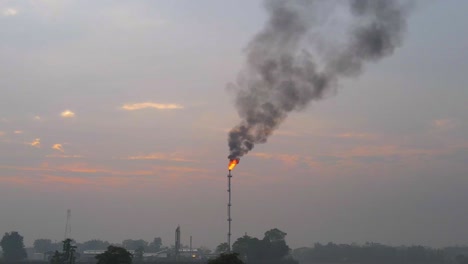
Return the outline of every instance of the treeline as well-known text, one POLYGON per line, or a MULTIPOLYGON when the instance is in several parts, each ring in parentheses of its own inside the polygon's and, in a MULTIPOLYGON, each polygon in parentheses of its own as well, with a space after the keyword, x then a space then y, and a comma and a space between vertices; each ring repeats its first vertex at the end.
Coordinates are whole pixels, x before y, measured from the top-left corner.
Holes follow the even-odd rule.
POLYGON ((305 263, 309 264, 316 263, 353 263, 392 264, 396 263, 411 264, 415 263, 434 264, 468 264, 468 248, 459 247, 455 248, 436 249, 420 246, 403 246, 395 247, 384 245, 377 243, 367 243, 363 245, 349 244, 336 244, 332 243, 324 244, 316 243, 313 248, 305 247, 299 248, 292 251, 293 257, 301 263, 305 263))
MULTIPOLYGON (((247 263, 256 264, 298 264, 295 260, 290 257, 290 248, 287 244, 285 238, 287 233, 275 228, 264 233, 264 237, 260 239, 246 235, 237 239, 232 246, 232 251, 238 254, 240 259, 247 263)), ((216 251, 220 252, 219 248, 224 244, 218 246, 216 251)))
MULTIPOLYGON (((74 244, 77 248, 77 252, 83 252, 87 250, 105 250, 111 245, 120 246, 128 250, 132 250, 143 249, 144 252, 157 252, 163 249, 162 239, 159 237, 155 237, 151 243, 142 239, 135 240, 133 239, 128 239, 124 240, 120 243, 110 243, 106 241, 96 239, 87 241, 80 243, 77 242, 74 244)), ((54 242, 50 239, 35 239, 33 246, 36 252, 40 253, 53 252, 62 249, 62 242, 54 242)))

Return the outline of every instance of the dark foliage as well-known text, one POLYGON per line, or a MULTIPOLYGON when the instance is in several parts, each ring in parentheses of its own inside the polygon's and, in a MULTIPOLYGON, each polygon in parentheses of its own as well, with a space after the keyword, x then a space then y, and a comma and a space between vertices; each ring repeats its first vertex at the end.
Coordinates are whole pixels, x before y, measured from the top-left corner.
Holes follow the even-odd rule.
POLYGON ((239 258, 239 254, 237 253, 222 253, 221 255, 214 259, 208 261, 208 264, 243 264, 244 262, 239 258))
POLYGON ((323 245, 318 243, 312 248, 300 248, 293 251, 293 257, 303 263, 389 263, 412 263, 439 264, 444 263, 445 256, 442 250, 438 250, 427 248, 421 246, 401 247, 393 247, 375 243, 367 243, 361 246, 357 245, 339 244, 330 243, 323 245))
POLYGON ((273 229, 266 232, 264 237, 262 240, 246 235, 238 239, 233 245, 233 251, 240 254, 241 257, 249 261, 262 261, 266 260, 270 261, 281 260, 289 254, 290 249, 285 240, 286 233, 283 232, 277 229, 273 229))
POLYGON ((95 257, 97 260, 97 264, 131 264, 133 255, 126 250, 125 248, 113 246, 112 245, 108 247, 108 248, 105 253, 100 254, 95 257))
POLYGON ((27 257, 26 251, 24 247, 23 238, 18 232, 12 232, 10 233, 5 233, 0 243, 1 246, 3 251, 3 257, 6 262, 10 262, 17 261, 24 259, 27 257))

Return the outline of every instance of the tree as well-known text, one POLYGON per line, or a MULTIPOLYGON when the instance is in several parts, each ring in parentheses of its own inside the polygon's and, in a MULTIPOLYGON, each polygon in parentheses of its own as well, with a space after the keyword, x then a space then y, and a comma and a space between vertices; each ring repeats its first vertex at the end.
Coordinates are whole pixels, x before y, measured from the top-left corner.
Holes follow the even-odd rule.
POLYGON ((71 239, 67 239, 62 242, 63 244, 62 253, 55 251, 55 252, 51 259, 51 264, 74 264, 76 260, 76 248, 78 248, 74 245, 74 241, 71 239))
POLYGON ((127 239, 122 242, 122 246, 128 250, 135 250, 140 247, 147 248, 148 246, 148 242, 144 240, 141 239, 137 240, 129 239, 127 239))
POLYGON ((287 234, 287 233, 284 232, 276 228, 270 230, 266 232, 265 231, 264 238, 265 239, 271 242, 280 241, 284 241, 287 234))
POLYGON ((105 250, 110 244, 109 242, 95 239, 96 240, 91 240, 84 242, 83 243, 79 245, 80 251, 89 250, 105 250))
POLYGON ((74 264, 76 259, 75 253, 77 247, 73 245, 74 240, 67 238, 69 239, 64 240, 63 243, 63 249, 64 263, 67 264, 74 264))
POLYGON ((162 239, 159 237, 155 237, 152 242, 148 245, 148 251, 151 252, 157 252, 161 250, 162 244, 162 239))
POLYGON ((265 246, 267 249, 267 255, 266 253, 267 258, 272 259, 281 259, 288 255, 290 250, 289 246, 286 244, 285 237, 288 234, 276 228, 275 228, 266 232, 263 241, 265 242, 265 246))
POLYGON ((205 246, 200 246, 198 249, 199 254, 202 255, 206 255, 211 254, 212 250, 205 246))
POLYGON ((463 255, 457 255, 455 258, 457 264, 468 264, 468 257, 467 257, 463 255))
POLYGON ((3 250, 3 258, 8 262, 18 261, 26 258, 27 256, 26 251, 24 247, 23 238, 18 232, 12 231, 14 232, 9 233, 5 233, 0 243, 1 246, 3 250))
POLYGON ((228 243, 224 242, 224 243, 219 244, 216 248, 215 252, 218 254, 225 253, 229 251, 229 247, 228 243))
POLYGON ((55 251, 54 255, 51 257, 50 262, 52 264, 61 264, 63 263, 63 259, 62 254, 57 251, 55 251))
POLYGON ((271 261, 278 260, 283 260, 289 253, 290 249, 285 240, 286 233, 280 230, 275 228, 265 232, 265 237, 261 240, 246 235, 236 240, 232 247, 233 251, 239 253, 242 258, 245 258, 250 261, 260 261, 267 260, 271 261))
POLYGON ((135 250, 134 260, 135 260, 134 262, 138 264, 143 263, 143 259, 144 249, 143 247, 140 247, 135 250))
POLYGON ((239 254, 242 258, 246 258, 250 261, 251 259, 252 261, 265 259, 265 252, 266 254, 265 246, 262 240, 260 240, 257 238, 251 237, 247 235, 244 236, 236 240, 232 247, 233 252, 235 252, 239 254))
POLYGON ((237 253, 224 253, 214 259, 209 260, 208 263, 209 264, 244 264, 244 262, 239 258, 239 254, 237 253))
POLYGON ((34 248, 36 252, 43 253, 56 250, 56 248, 52 240, 48 239, 36 239, 34 242, 34 248))
POLYGON ((112 245, 108 247, 108 248, 104 253, 100 254, 99 254, 95 257, 97 260, 97 264, 131 264, 132 262, 133 255, 126 250, 125 248, 113 246, 112 245))

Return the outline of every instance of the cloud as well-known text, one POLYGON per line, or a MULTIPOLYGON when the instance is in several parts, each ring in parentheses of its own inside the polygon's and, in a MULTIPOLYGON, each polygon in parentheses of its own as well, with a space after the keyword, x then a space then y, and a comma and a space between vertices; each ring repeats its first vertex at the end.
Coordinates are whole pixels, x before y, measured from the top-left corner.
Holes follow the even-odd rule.
POLYGON ((61 115, 62 117, 67 118, 71 118, 75 117, 75 113, 69 110, 66 110, 62 112, 61 115))
POLYGON ((5 134, 5 132, 1 131, 0 132, 0 136, 4 136, 5 134))
POLYGON ((194 160, 192 160, 188 159, 177 153, 173 153, 169 154, 165 153, 152 153, 144 155, 130 156, 123 159, 130 160, 162 160, 167 161, 186 162, 194 162, 194 160))
POLYGON ((29 143, 28 144, 33 147, 40 148, 41 146, 40 139, 38 138, 36 138, 33 142, 29 143))
POLYGON ((452 130, 456 128, 458 124, 457 120, 452 119, 448 118, 444 118, 446 119, 438 119, 432 120, 431 125, 434 128, 438 130, 452 130))
POLYGON ((95 184, 92 179, 89 179, 81 177, 62 176, 50 175, 43 175, 43 179, 42 180, 47 183, 59 183, 73 185, 90 185, 95 184))
POLYGON ((3 10, 2 14, 5 16, 15 16, 19 13, 18 12, 16 9, 12 8, 7 8, 3 10))
POLYGON ((122 107, 122 109, 130 111, 143 109, 150 108, 161 110, 166 110, 183 109, 184 107, 180 105, 176 104, 164 104, 148 102, 142 102, 144 103, 124 104, 122 107))
POLYGON ((339 134, 335 135, 336 138, 351 139, 375 139, 376 137, 376 135, 364 133, 341 133, 343 134, 339 134))
POLYGON ((34 117, 34 119, 39 121, 40 119, 41 121, 41 117, 37 115, 34 117))
POLYGON ((52 149, 57 150, 63 153, 65 152, 63 148, 62 144, 54 144, 52 147, 52 149))
POLYGON ((257 153, 252 153, 252 156, 262 159, 271 159, 279 161, 287 165, 295 165, 299 162, 304 161, 304 157, 300 157, 299 155, 283 154, 275 154, 259 152, 255 152, 257 153))
POLYGON ((23 134, 23 131, 19 130, 15 130, 14 133, 15 134, 23 134))
POLYGON ((53 154, 55 155, 48 155, 45 157, 50 158, 66 158, 64 159, 71 158, 83 158, 83 156, 79 155, 57 155, 53 154))

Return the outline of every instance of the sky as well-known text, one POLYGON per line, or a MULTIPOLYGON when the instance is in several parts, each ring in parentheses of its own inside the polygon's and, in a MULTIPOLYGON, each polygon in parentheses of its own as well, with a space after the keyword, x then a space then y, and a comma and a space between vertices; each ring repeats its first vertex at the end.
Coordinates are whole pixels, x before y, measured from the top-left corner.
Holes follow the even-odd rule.
MULTIPOLYGON (((35 239, 44 238, 60 241, 64 236, 67 209, 71 210, 72 237, 80 242, 96 238, 118 243, 125 239, 152 239, 160 235, 165 245, 174 244, 174 229, 180 224, 185 245, 193 235, 193 245, 213 248, 227 238, 227 132, 239 122, 232 91, 226 88, 238 75, 243 66, 247 44, 268 19, 261 1, 171 0, 145 1, 0 0, 0 188, 0 232, 19 231, 28 247, 35 239)), ((391 56, 377 63, 367 64, 362 76, 340 80, 338 88, 303 111, 291 113, 266 144, 258 145, 242 159, 233 172, 233 240, 245 234, 262 237, 264 232, 275 227, 285 231, 290 247, 311 246, 317 242, 353 243, 378 242, 393 245, 419 244, 436 247, 468 244, 468 168, 468 94, 466 73, 468 68, 468 21, 466 0, 418 1, 410 15, 403 45, 391 56)))

